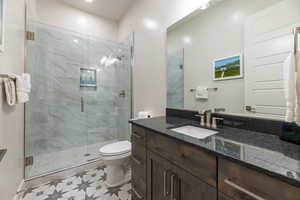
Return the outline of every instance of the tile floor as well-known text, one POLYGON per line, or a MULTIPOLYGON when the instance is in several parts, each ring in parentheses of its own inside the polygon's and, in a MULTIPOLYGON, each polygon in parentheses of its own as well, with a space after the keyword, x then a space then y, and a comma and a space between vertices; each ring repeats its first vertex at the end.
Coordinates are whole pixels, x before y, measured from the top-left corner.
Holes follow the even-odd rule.
POLYGON ((43 185, 33 188, 29 188, 25 191, 21 200, 131 200, 131 184, 130 182, 121 186, 112 188, 107 188, 104 183, 105 178, 106 179, 105 166, 100 166, 95 169, 80 172, 73 176, 65 179, 59 179, 43 185))

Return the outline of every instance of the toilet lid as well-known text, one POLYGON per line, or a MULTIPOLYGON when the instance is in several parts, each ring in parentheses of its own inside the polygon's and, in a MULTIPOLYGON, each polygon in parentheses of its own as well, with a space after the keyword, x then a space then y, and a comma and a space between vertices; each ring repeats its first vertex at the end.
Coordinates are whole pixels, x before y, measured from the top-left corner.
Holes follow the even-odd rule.
POLYGON ((128 141, 120 141, 122 142, 118 142, 110 144, 104 146, 99 150, 102 155, 118 155, 127 153, 131 151, 131 143, 128 141))

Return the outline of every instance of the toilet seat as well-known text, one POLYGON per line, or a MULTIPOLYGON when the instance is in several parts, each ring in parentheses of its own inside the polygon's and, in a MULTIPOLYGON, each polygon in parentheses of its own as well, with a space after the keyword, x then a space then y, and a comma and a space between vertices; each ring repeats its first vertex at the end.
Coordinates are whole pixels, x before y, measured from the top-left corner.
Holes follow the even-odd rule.
POLYGON ((116 157, 123 155, 126 156, 130 155, 131 149, 131 143, 128 141, 119 141, 121 142, 117 142, 103 146, 99 151, 101 155, 106 157, 108 156, 113 157, 117 156, 116 157))

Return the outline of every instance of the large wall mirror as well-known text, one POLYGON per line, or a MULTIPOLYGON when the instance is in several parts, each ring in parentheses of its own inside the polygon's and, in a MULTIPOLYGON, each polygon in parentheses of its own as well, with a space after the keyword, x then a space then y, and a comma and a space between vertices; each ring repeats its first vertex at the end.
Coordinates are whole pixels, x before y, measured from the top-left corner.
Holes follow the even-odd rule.
POLYGON ((167 107, 176 109, 201 110, 211 109, 216 111, 239 115, 249 115, 277 119, 285 119, 286 106, 283 70, 284 62, 293 50, 295 40, 293 30, 300 25, 300 0, 211 0, 209 3, 185 18, 179 21, 168 28, 167 37, 167 107))

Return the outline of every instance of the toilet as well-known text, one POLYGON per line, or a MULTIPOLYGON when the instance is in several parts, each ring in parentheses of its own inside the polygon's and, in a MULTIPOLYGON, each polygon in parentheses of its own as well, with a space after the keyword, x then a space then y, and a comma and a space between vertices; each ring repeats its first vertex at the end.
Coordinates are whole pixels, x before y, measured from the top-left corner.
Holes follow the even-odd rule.
POLYGON ((131 145, 132 144, 128 141, 120 141, 103 146, 99 151, 102 158, 106 166, 105 171, 107 175, 107 177, 105 183, 108 187, 114 187, 119 186, 129 181, 131 177, 130 172, 131 172, 130 167, 131 145))

